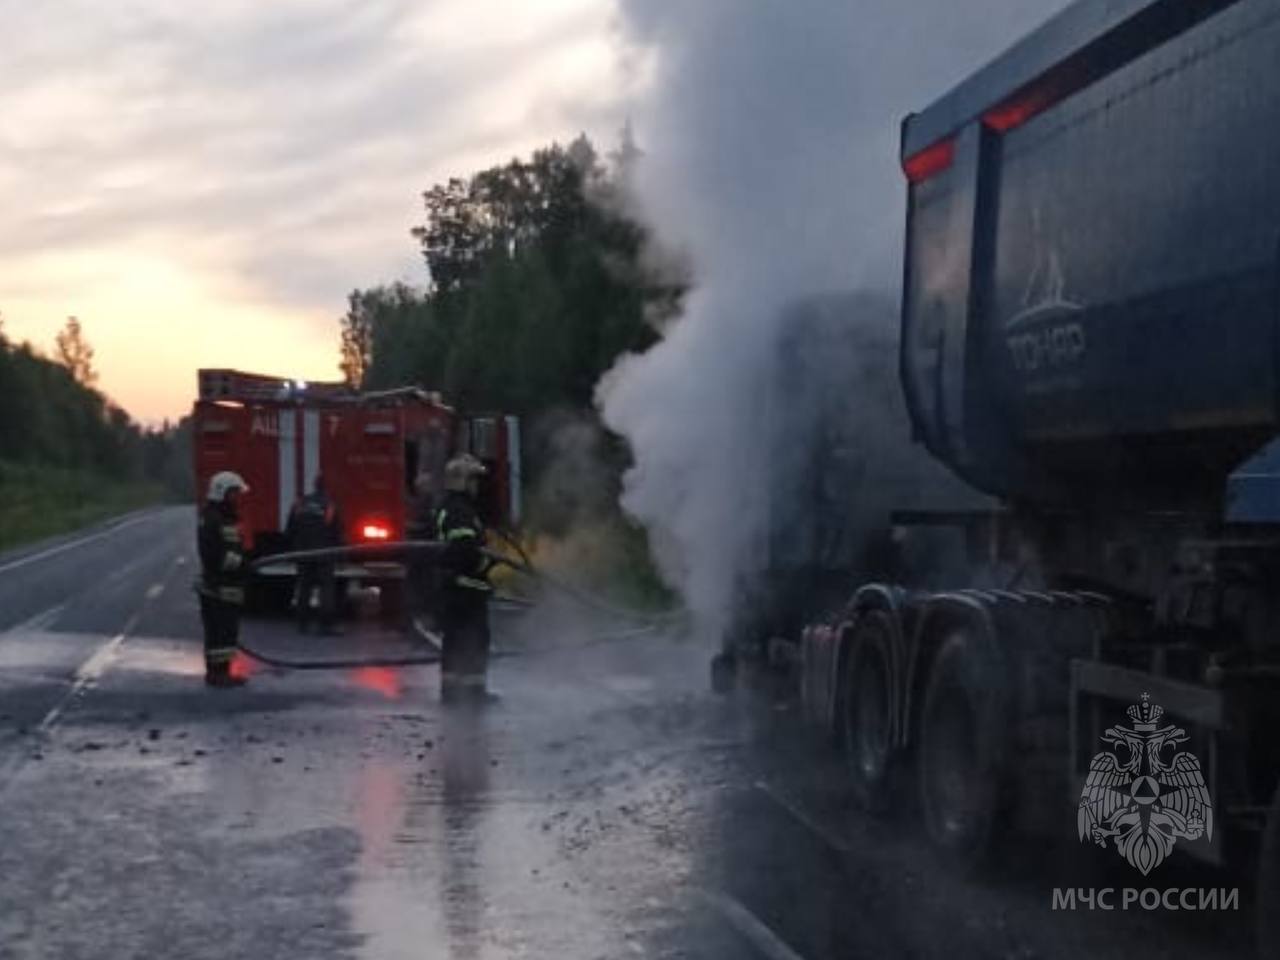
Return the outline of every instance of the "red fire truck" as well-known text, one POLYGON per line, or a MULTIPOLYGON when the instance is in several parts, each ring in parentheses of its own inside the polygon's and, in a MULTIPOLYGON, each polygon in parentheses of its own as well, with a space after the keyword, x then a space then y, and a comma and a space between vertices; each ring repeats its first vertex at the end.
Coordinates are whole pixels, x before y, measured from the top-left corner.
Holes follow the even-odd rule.
MULTIPOLYGON (((202 493, 215 472, 232 469, 244 477, 251 490, 243 505, 241 523, 252 556, 258 558, 287 550, 285 530, 293 504, 312 488, 317 475, 323 475, 326 489, 338 507, 343 541, 350 544, 392 542, 405 537, 415 490, 439 498, 447 459, 468 451, 490 468, 481 490, 481 512, 490 525, 509 529, 519 522, 521 506, 519 421, 504 415, 463 416, 444 403, 440 394, 413 387, 361 394, 343 383, 312 383, 223 369, 199 370, 199 394, 193 410, 193 444, 196 490, 202 493)), ((384 613, 398 607, 403 587, 402 563, 339 564, 338 580, 380 587, 384 613)), ((259 597, 288 597, 297 571, 292 563, 261 566, 253 593, 259 597)))

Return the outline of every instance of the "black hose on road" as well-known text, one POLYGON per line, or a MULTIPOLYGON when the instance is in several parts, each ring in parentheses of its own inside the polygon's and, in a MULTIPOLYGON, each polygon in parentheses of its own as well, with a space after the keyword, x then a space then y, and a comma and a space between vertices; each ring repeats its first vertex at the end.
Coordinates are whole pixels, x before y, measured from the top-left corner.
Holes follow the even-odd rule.
MULTIPOLYGON (((519 559, 487 549, 480 551, 495 565, 504 565, 555 588, 585 606, 614 617, 640 624, 640 628, 623 632, 618 636, 633 636, 680 622, 684 614, 655 615, 617 607, 574 585, 535 568, 519 545, 507 536, 507 541, 522 555, 519 559)), ((389 543, 352 545, 272 554, 255 559, 249 566, 250 572, 274 563, 357 559, 370 560, 399 560, 412 554, 434 557, 443 553, 446 545, 438 541, 398 541, 389 543)), ((292 670, 318 670, 357 669, 371 667, 402 667, 439 664, 441 657, 439 648, 424 653, 397 656, 342 659, 296 660, 263 653, 240 640, 237 645, 244 654, 268 666, 292 670)), ((197 593, 216 599, 217 595, 197 583, 197 593)), ((494 653, 494 659, 500 659, 512 654, 494 653)))
MULTIPOLYGON (((480 552, 495 565, 504 565, 544 583, 569 596, 583 605, 617 618, 656 627, 674 625, 684 620, 684 613, 655 614, 619 607, 565 580, 538 569, 525 557, 517 559, 499 552, 484 549, 480 552)), ((384 544, 361 544, 275 554, 257 559, 250 564, 250 571, 273 563, 298 561, 383 558, 393 560, 408 554, 441 554, 446 545, 438 541, 398 541, 384 544)))
MULTIPOLYGON (((355 669, 374 667, 403 667, 438 664, 442 655, 438 648, 428 652, 390 657, 374 657, 343 659, 297 660, 267 654, 250 646, 242 638, 237 641, 237 648, 251 658, 268 666, 292 670, 322 670, 355 669)), ((218 595, 197 582, 195 588, 196 594, 220 601, 218 595)))

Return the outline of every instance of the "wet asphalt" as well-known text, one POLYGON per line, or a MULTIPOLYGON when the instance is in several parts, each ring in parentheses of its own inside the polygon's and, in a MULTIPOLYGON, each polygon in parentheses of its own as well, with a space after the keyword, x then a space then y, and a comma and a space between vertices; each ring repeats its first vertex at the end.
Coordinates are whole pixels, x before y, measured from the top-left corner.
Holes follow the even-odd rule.
MULTIPOLYGON (((975 877, 940 862, 918 835, 908 798, 886 819, 868 819, 851 806, 834 751, 799 727, 791 705, 770 693, 718 698, 707 692, 707 649, 686 638, 637 633, 563 609, 495 616, 497 703, 481 708, 443 707, 434 665, 307 672, 260 668, 242 690, 204 688, 193 580, 193 510, 173 507, 0 557, 0 958, 475 958, 878 958, 1235 957, 1247 955, 1252 921, 1246 888, 1237 913, 1053 911, 1052 888, 1089 885, 1236 886, 1240 881, 1189 865, 1153 884, 1110 875, 1074 844, 1071 798, 1063 804, 1062 842, 1011 839, 997 868, 975 877)), ((376 655, 404 650, 404 642, 371 624, 353 626, 342 639, 299 637, 283 622, 247 623, 246 637, 283 657, 376 655)))

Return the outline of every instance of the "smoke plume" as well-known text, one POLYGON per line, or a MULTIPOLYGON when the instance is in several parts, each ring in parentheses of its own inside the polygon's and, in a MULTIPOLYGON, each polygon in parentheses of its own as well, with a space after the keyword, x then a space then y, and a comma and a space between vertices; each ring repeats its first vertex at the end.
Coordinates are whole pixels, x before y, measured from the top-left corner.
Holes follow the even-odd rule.
MULTIPOLYGON (((647 526, 664 575, 711 634, 726 626, 736 584, 760 562, 761 544, 767 541, 777 439, 764 429, 781 330, 791 305, 825 293, 858 290, 893 304, 898 296, 905 188, 896 164, 901 117, 922 107, 1063 5, 1062 0, 920 0, 911 4, 884 0, 619 0, 628 57, 646 78, 633 118, 646 154, 635 185, 646 217, 663 243, 689 251, 696 281, 683 314, 649 353, 626 358, 600 383, 599 400, 607 424, 630 440, 636 463, 626 478, 623 506, 647 526)), ((893 339, 893 309, 854 311, 847 322, 882 326, 869 340, 893 339)))

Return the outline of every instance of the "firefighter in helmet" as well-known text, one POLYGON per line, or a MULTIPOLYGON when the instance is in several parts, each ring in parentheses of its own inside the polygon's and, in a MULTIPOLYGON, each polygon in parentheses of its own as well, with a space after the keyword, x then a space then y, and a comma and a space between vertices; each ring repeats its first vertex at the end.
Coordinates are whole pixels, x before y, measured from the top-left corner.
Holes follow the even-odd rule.
POLYGON ((246 558, 244 545, 238 526, 239 500, 249 489, 242 476, 230 471, 222 471, 211 477, 198 531, 198 545, 202 571, 200 606, 204 634, 205 674, 206 683, 215 687, 240 686, 246 679, 232 673, 232 665, 237 649, 240 618, 245 599, 246 558))
POLYGON ((487 578, 489 564, 482 551, 484 544, 484 528, 477 509, 479 478, 487 472, 483 464, 468 453, 450 460, 445 469, 445 498, 436 515, 436 537, 445 545, 441 563, 441 581, 438 599, 439 624, 442 632, 442 699, 447 702, 463 700, 482 701, 488 698, 486 682, 490 643, 488 605, 492 588, 487 578))
MULTIPOLYGON (((287 533, 292 549, 302 551, 328 548, 340 545, 340 526, 336 505, 327 493, 323 476, 318 474, 315 478, 312 491, 297 501, 291 510, 287 526, 287 533)), ((311 598, 314 589, 319 592, 319 619, 322 632, 335 633, 336 593, 335 566, 333 560, 308 560, 299 563, 296 615, 299 632, 306 632, 312 619, 311 598)))

